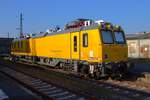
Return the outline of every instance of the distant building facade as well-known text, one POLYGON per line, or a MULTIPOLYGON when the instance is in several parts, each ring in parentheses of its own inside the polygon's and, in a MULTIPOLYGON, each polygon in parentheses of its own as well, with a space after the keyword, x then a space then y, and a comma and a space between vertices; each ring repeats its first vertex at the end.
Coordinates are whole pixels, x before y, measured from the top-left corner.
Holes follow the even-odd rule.
POLYGON ((11 47, 11 43, 13 39, 14 38, 0 38, 0 56, 7 55, 11 54, 10 53, 11 47))
POLYGON ((135 34, 127 34, 126 37, 127 42, 128 46, 128 57, 131 58, 150 58, 150 32, 146 32, 146 34, 144 31, 143 33, 135 34))

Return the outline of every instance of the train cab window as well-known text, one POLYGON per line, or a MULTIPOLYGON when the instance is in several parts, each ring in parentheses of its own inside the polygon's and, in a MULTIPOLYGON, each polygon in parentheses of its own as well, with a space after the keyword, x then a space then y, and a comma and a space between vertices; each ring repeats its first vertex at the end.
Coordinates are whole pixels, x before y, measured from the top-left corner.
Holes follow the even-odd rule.
POLYGON ((77 52, 77 36, 74 36, 74 52, 77 52))
POLYGON ((83 47, 88 47, 88 35, 89 34, 85 33, 83 35, 83 47))
POLYGON ((125 43, 125 39, 124 34, 123 32, 114 32, 115 40, 116 43, 120 44, 124 44, 125 43))
POLYGON ((113 39, 113 35, 111 31, 107 31, 103 30, 101 31, 102 39, 104 44, 110 44, 114 43, 113 39))

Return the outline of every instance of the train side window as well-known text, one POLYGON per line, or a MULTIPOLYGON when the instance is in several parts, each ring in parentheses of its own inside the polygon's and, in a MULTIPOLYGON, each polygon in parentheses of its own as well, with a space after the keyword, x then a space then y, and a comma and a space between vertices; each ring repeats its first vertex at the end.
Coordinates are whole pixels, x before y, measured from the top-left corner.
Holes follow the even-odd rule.
POLYGON ((89 34, 85 33, 83 35, 83 47, 88 47, 88 35, 89 34))
POLYGON ((74 36, 74 52, 77 52, 77 36, 74 36))

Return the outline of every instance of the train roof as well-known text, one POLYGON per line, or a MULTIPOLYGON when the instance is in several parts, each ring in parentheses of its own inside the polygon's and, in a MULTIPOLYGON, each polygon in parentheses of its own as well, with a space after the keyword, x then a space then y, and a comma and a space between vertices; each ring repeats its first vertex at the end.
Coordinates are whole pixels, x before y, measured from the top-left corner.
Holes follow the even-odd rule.
MULTIPOLYGON (((75 25, 75 27, 60 29, 59 27, 55 27, 55 29, 48 29, 47 32, 43 33, 33 34, 29 34, 25 36, 22 38, 18 38, 14 39, 14 41, 25 40, 31 38, 39 38, 48 36, 52 35, 65 34, 73 32, 77 32, 83 30, 87 30, 96 29, 101 27, 103 29, 112 29, 113 27, 113 30, 116 25, 114 26, 112 26, 112 24, 108 22, 104 22, 103 20, 99 20, 94 22, 93 20, 89 19, 77 19, 74 21, 85 21, 84 25, 75 25)), ((121 27, 118 25, 116 26, 119 26, 115 29, 118 29, 118 27, 120 31, 121 27)))
MULTIPOLYGON (((31 38, 39 38, 47 36, 55 35, 60 34, 66 34, 72 32, 76 32, 82 30, 87 30, 94 29, 98 28, 98 25, 95 25, 91 26, 84 26, 77 28, 70 29, 66 30, 62 30, 57 32, 47 33, 42 33, 36 34, 30 37, 31 38)), ((26 37, 24 38, 18 38, 14 39, 14 41, 25 40, 30 38, 26 37)))

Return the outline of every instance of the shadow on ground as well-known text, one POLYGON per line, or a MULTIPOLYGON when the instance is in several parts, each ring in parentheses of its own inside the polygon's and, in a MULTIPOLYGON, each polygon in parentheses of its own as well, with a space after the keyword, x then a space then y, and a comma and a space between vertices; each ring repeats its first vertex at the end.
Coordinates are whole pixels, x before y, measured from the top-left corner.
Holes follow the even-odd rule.
POLYGON ((135 81, 140 79, 144 79, 145 81, 150 82, 150 59, 132 59, 133 63, 134 61, 135 66, 133 68, 132 67, 128 73, 126 78, 124 79, 131 81, 135 81))

